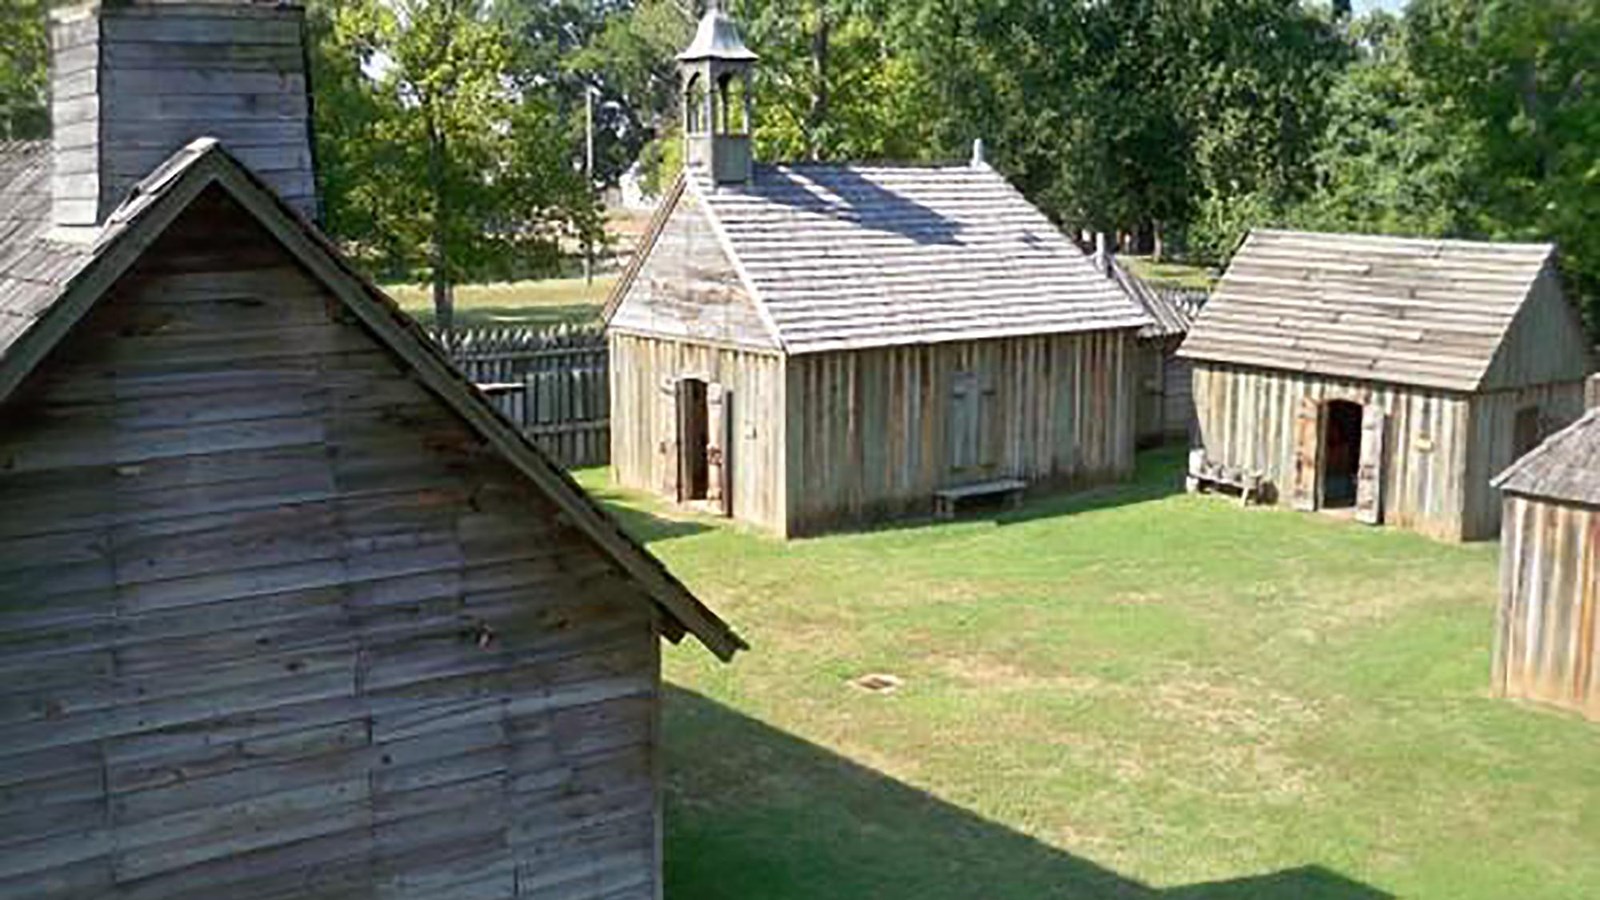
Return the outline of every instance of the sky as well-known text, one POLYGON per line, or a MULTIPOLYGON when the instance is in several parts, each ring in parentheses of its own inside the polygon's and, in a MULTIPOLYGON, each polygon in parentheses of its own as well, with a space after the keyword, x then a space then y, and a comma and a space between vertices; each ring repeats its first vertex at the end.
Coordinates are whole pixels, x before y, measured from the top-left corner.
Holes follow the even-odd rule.
POLYGON ((1356 0, 1353 4, 1354 11, 1359 14, 1378 9, 1382 9, 1398 13, 1403 7, 1406 0, 1356 0))

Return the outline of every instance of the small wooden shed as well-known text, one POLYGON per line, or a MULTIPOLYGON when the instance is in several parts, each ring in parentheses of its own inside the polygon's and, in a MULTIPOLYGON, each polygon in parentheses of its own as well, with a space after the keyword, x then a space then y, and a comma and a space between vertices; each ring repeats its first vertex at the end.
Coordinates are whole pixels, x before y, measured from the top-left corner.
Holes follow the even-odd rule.
MULTIPOLYGON (((78 182, 85 165, 102 184, 122 177, 107 161, 131 157, 110 128, 88 155, 40 144, 0 145, 0 897, 67 898, 510 897, 657 898, 661 887, 660 639, 693 635, 724 659, 742 647, 741 640, 496 411, 404 313, 355 272, 301 212, 314 206, 279 191, 224 149, 227 136, 307 134, 286 110, 305 110, 305 100, 226 93, 162 95, 159 77, 118 70, 132 59, 157 71, 189 59, 253 69, 263 59, 301 60, 298 10, 286 4, 123 3, 76 11, 57 30, 57 53, 88 47, 90 78, 67 114, 127 101, 119 86, 137 85, 153 108, 177 110, 214 102, 217 139, 183 142, 113 201, 78 182)), ((304 92, 300 78, 243 78, 255 88, 304 92)), ((183 126, 162 119, 142 139, 177 141, 183 126)))
MULTIPOLYGON (((1108 255, 1095 263, 1102 265, 1107 274, 1150 318, 1150 323, 1139 330, 1137 345, 1137 384, 1136 419, 1137 439, 1140 446, 1153 446, 1190 438, 1194 428, 1194 409, 1192 391, 1192 362, 1176 355, 1201 304, 1190 293, 1157 287, 1134 274, 1116 257, 1108 255)), ((1201 300, 1205 294, 1195 292, 1201 300)))
POLYGON ((1596 408, 1503 472, 1494 482, 1504 495, 1501 577, 1502 588, 1494 648, 1493 687, 1499 695, 1557 704, 1600 720, 1600 408, 1596 408))
POLYGON ((822 164, 756 165, 749 150, 748 104, 735 101, 732 87, 747 81, 754 59, 723 12, 712 10, 684 55, 688 170, 668 193, 634 260, 605 310, 612 364, 612 467, 616 481, 791 535, 930 510, 937 492, 1035 484, 1091 484, 1125 477, 1133 467, 1136 338, 1149 319, 1034 207, 982 160, 943 166, 822 164))
POLYGON ((1451 540, 1488 539, 1499 534, 1501 507, 1490 477, 1584 412, 1584 381, 1594 366, 1580 315, 1563 294, 1553 246, 1257 230, 1248 235, 1179 351, 1193 362, 1198 454, 1207 468, 1260 475, 1270 496, 1301 509, 1348 509, 1361 521, 1394 524, 1451 540))

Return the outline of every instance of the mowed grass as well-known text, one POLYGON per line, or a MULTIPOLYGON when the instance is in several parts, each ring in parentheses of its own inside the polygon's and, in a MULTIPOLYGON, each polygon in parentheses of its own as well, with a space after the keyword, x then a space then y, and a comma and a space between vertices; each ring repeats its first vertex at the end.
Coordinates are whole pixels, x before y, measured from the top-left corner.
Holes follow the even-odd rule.
POLYGON ((1210 268, 1174 262, 1155 262, 1148 257, 1123 256, 1123 260, 1134 274, 1146 280, 1192 288, 1210 290, 1217 279, 1217 274, 1210 268))
MULTIPOLYGON (((456 320, 459 325, 472 326, 524 325, 546 327, 564 324, 593 324, 598 322, 600 311, 615 280, 614 276, 596 277, 592 284, 581 278, 466 285, 456 287, 456 320)), ((385 290, 409 313, 421 323, 431 325, 435 319, 430 285, 387 285, 385 290)))
POLYGON ((604 470, 579 473, 640 537, 754 645, 727 667, 690 642, 666 652, 667 895, 682 900, 766 898, 1210 898, 1574 898, 1600 895, 1600 725, 1487 695, 1497 573, 1494 545, 1450 546, 1396 531, 1176 493, 1180 454, 1168 451, 1144 455, 1136 484, 1087 495, 1034 500, 1015 513, 782 544, 742 528, 671 512, 643 497, 608 488, 604 470), (904 679, 894 693, 872 693, 850 682, 872 672, 904 679))

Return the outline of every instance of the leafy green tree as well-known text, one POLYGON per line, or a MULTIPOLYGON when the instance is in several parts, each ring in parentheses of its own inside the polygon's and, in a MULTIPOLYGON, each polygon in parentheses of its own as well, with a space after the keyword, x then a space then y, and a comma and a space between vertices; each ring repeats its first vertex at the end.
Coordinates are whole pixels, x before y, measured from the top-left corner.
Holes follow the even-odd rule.
POLYGON ((1454 122, 1455 132, 1471 139, 1475 156, 1463 180, 1468 232, 1503 239, 1553 239, 1559 243, 1565 269, 1574 288, 1587 300, 1591 324, 1600 334, 1600 150, 1600 90, 1600 3, 1589 0, 1415 0, 1406 14, 1406 39, 1415 72, 1423 84, 1426 98, 1454 122))
POLYGON ((48 136, 49 126, 47 65, 49 57, 45 0, 6 0, 0 7, 0 139, 13 140, 39 139, 48 136))
POLYGON ((1419 235, 1447 235, 1469 230, 1469 211, 1465 199, 1471 189, 1470 169, 1479 143, 1477 133, 1440 108, 1410 65, 1401 21, 1381 14, 1357 22, 1352 33, 1360 57, 1343 72, 1328 98, 1328 121, 1311 160, 1316 173, 1313 195, 1291 215, 1299 225, 1319 229, 1419 235))
POLYGON ((508 33, 482 0, 365 0, 327 5, 318 11, 319 47, 314 56, 319 94, 318 136, 330 222, 336 233, 389 271, 428 271, 438 324, 448 327, 453 319, 453 287, 462 280, 555 270, 564 248, 598 235, 598 211, 548 96, 513 79, 513 53, 508 33))

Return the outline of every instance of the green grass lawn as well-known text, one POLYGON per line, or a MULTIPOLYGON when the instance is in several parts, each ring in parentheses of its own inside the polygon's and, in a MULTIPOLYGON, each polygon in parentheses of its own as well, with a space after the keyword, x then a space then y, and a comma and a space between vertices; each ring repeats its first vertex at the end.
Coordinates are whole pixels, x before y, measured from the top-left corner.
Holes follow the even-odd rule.
POLYGON ((1177 494, 1178 453, 1146 454, 1136 484, 1087 496, 1038 500, 1003 516, 785 543, 675 512, 607 487, 603 470, 579 474, 696 591, 739 629, 755 648, 726 667, 692 644, 667 652, 667 894, 677 900, 1128 897, 1191 900, 1414 897, 1571 899, 1600 893, 1600 725, 1488 697, 1487 680, 1496 579, 1496 547, 1442 545, 1417 536, 1280 510, 1242 510, 1226 500, 1177 494), (872 693, 851 683, 868 672, 904 679, 895 693, 872 693))
POLYGON ((1212 288, 1217 278, 1216 272, 1207 267, 1171 262, 1154 262, 1148 257, 1123 256, 1123 260, 1134 274, 1145 280, 1186 287, 1208 290, 1212 288))
MULTIPOLYGON (((615 280, 614 276, 597 277, 591 285, 581 278, 471 285, 456 288, 456 319, 460 325, 529 325, 543 327, 566 323, 588 324, 597 322, 600 310, 615 280)), ((407 312, 425 324, 431 324, 434 318, 431 289, 428 285, 388 285, 385 289, 407 312)))

